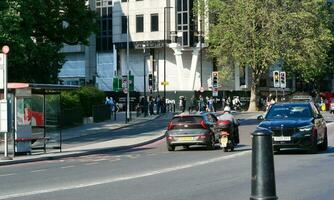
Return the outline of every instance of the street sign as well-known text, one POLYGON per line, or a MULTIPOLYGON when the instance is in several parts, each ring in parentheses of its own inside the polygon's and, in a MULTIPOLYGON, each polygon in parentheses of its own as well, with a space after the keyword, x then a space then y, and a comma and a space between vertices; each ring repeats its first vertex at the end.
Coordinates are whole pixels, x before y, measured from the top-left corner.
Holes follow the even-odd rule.
POLYGON ((280 87, 282 88, 286 88, 286 72, 285 71, 281 71, 280 74, 280 87))
POLYGON ((273 80, 274 86, 275 88, 279 88, 280 87, 279 72, 280 71, 273 71, 273 80))
POLYGON ((212 96, 214 97, 218 97, 218 88, 213 88, 212 91, 212 96))
POLYGON ((2 47, 2 51, 4 54, 8 54, 9 52, 9 47, 6 45, 2 47))
POLYGON ((2 53, 0 53, 0 67, 4 68, 3 67, 4 63, 5 65, 4 60, 4 54, 2 53))
POLYGON ((8 132, 8 125, 7 108, 7 100, 2 99, 1 101, 0 99, 0 132, 4 133, 8 132))
POLYGON ((169 82, 165 81, 167 82, 161 82, 161 85, 167 85, 165 86, 169 85, 169 82))
POLYGON ((0 89, 4 89, 4 78, 5 74, 3 73, 5 73, 4 69, 6 64, 5 61, 6 54, 2 53, 0 53, 0 89))
POLYGON ((127 94, 128 93, 128 89, 127 88, 123 88, 123 93, 127 94))

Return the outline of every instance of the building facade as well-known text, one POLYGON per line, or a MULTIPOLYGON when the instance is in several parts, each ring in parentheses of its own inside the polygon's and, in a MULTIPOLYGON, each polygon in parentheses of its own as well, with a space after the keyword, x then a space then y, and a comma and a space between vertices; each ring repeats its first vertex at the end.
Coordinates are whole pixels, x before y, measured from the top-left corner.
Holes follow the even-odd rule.
MULTIPOLYGON (((206 51, 205 35, 209 31, 207 20, 193 17, 193 0, 90 0, 89 4, 91 9, 96 11, 100 18, 99 24, 101 31, 95 36, 90 36, 90 46, 65 46, 63 50, 66 55, 66 61, 58 77, 66 84, 82 85, 89 83, 95 84, 104 91, 113 91, 113 79, 120 76, 125 75, 129 72, 134 76, 134 91, 143 92, 145 87, 147 92, 199 91, 201 88, 207 91, 211 90, 212 83, 212 71, 218 70, 213 61, 207 56, 206 51), (146 88, 144 83, 146 79, 146 88)), ((236 67, 232 81, 226 81, 221 89, 228 90, 241 90, 248 87, 248 73, 242 74, 243 80, 240 79, 240 74, 245 71, 236 67)))

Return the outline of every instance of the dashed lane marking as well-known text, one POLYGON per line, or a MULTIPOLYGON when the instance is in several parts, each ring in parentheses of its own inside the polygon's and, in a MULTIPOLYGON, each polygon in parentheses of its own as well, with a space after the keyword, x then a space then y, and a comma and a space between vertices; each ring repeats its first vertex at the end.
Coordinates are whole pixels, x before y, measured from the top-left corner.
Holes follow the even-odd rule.
POLYGON ((4 177, 16 175, 14 174, 0 174, 0 177, 4 177))
POLYGON ((60 167, 63 169, 74 168, 76 166, 72 165, 69 165, 71 166, 66 166, 60 167))
POLYGON ((21 192, 23 193, 16 192, 12 194, 8 194, 6 195, 0 196, 0 200, 6 199, 23 197, 49 193, 54 192, 70 190, 91 187, 99 185, 107 184, 135 179, 162 174, 176 171, 194 167, 200 166, 212 163, 230 159, 238 157, 249 154, 252 151, 243 151, 245 152, 236 153, 231 155, 223 156, 206 160, 196 162, 162 169, 145 172, 140 173, 132 175, 109 178, 99 181, 95 181, 87 183, 67 185, 64 185, 56 187, 43 189, 27 192, 21 192))
POLYGON ((89 166, 92 165, 96 165, 100 163, 97 162, 94 162, 90 163, 86 163, 85 165, 89 166))
POLYGON ((40 170, 34 170, 30 172, 33 173, 34 173, 46 171, 46 169, 38 169, 40 170))

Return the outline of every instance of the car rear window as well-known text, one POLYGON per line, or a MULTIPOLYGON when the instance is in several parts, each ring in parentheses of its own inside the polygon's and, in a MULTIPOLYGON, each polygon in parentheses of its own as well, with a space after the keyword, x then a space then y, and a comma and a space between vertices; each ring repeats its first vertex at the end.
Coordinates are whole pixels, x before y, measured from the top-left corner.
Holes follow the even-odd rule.
POLYGON ((274 105, 269 111, 266 117, 266 119, 288 119, 307 118, 311 118, 312 116, 310 108, 308 105, 274 105))
POLYGON ((172 119, 172 123, 174 124, 181 123, 199 123, 204 119, 200 116, 182 116, 180 117, 176 117, 172 119))

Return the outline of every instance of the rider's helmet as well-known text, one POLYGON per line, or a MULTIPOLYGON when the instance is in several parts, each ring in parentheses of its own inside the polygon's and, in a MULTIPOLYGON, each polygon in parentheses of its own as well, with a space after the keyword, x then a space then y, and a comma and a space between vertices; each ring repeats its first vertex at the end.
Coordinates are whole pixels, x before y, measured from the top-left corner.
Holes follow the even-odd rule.
POLYGON ((224 108, 224 112, 229 112, 230 113, 231 112, 231 108, 229 106, 225 106, 224 108))

